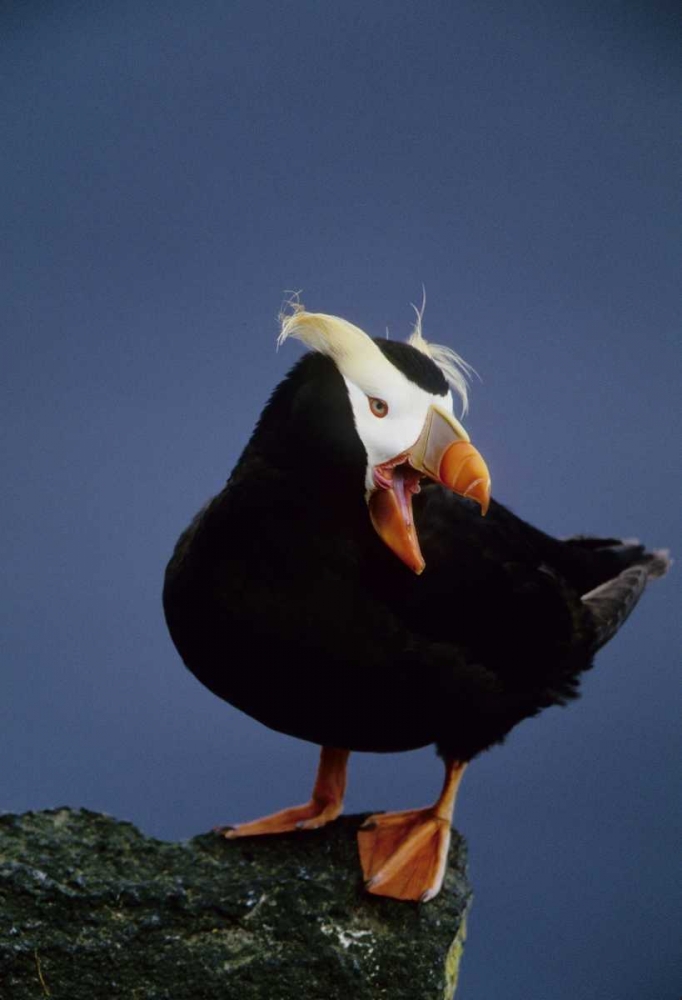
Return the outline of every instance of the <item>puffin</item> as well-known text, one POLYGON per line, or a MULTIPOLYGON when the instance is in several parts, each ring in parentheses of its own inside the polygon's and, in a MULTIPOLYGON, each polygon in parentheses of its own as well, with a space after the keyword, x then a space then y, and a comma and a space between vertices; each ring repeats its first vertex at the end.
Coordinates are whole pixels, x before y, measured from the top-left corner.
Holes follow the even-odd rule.
POLYGON ((580 536, 559 540, 525 522, 492 497, 489 469, 454 412, 454 398, 466 413, 469 366, 451 349, 425 340, 420 312, 407 342, 372 337, 342 317, 309 312, 296 301, 280 316, 279 345, 294 337, 308 349, 273 392, 224 488, 199 512, 177 542, 165 574, 162 605, 172 641, 187 668, 216 695, 272 729, 320 745, 321 753, 310 801, 255 820, 217 829, 228 839, 314 830, 341 814, 350 752, 398 752, 434 745, 445 766, 442 792, 429 807, 371 815, 356 833, 365 888, 374 895, 425 903, 439 893, 445 873, 455 799, 466 766, 479 754, 502 741, 518 723, 553 705, 564 705, 576 697, 581 676, 630 615, 650 580, 665 575, 670 561, 666 550, 647 551, 638 541, 580 536))

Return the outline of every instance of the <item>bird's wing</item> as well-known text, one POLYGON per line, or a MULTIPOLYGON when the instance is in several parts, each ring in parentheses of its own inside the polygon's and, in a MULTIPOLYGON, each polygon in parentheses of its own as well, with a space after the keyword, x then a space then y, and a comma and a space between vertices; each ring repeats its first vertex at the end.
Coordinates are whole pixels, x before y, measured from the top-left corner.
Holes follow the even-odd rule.
POLYGON ((484 646, 495 645, 496 635, 507 638, 510 649, 516 640, 528 656, 544 647, 546 657, 551 655, 552 643, 567 640, 566 627, 573 632, 569 644, 583 646, 587 655, 604 645, 625 621, 650 580, 665 574, 671 562, 666 551, 649 552, 637 541, 612 538, 600 539, 581 536, 562 541, 551 537, 519 519, 513 513, 493 501, 487 518, 480 518, 467 502, 432 487, 426 494, 424 548, 427 564, 434 571, 436 592, 450 578, 455 578, 447 593, 459 586, 458 600, 466 612, 458 630, 465 635, 468 621, 476 619, 476 603, 486 609, 497 628, 481 631, 484 646))

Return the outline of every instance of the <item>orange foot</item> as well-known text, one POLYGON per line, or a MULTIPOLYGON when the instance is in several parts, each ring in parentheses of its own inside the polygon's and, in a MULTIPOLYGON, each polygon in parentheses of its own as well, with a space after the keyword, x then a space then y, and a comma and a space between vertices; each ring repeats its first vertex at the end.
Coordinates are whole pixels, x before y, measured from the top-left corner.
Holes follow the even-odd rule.
POLYGON ((313 829, 320 827, 334 819, 341 813, 342 804, 318 802, 314 798, 304 805, 287 808, 262 818, 233 826, 218 828, 218 832, 228 839, 265 834, 275 834, 288 832, 296 830, 313 829))
POLYGON ((346 770, 349 751, 335 748, 323 747, 316 779, 311 799, 307 804, 288 808, 257 820, 216 830, 229 840, 241 837, 284 833, 297 830, 316 829, 335 819, 342 812, 346 778, 346 770))
POLYGON ((358 831, 359 853, 367 890, 373 894, 399 899, 425 902, 435 897, 441 888, 446 868, 450 837, 452 815, 456 794, 465 766, 457 762, 448 762, 445 783, 440 797, 433 807, 371 816, 358 831))
POLYGON ((361 863, 368 891, 374 894, 403 900, 426 901, 433 898, 440 890, 444 876, 450 840, 450 822, 433 815, 433 808, 371 816, 357 833, 361 863))

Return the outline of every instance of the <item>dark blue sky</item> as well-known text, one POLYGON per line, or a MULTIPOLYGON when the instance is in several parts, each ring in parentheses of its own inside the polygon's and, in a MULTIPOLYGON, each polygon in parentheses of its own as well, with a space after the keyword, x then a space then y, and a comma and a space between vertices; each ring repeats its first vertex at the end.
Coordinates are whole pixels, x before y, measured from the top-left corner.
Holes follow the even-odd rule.
MULTIPOLYGON (((680 30, 673 4, 464 2, 95 3, 3 4, 0 11, 2 413, 3 647, 0 747, 4 776, 0 808, 15 811, 69 803, 107 811, 161 837, 178 838, 307 798, 317 750, 267 730, 211 696, 184 670, 165 632, 160 609, 161 576, 176 537, 200 505, 222 486, 270 391, 299 353, 291 344, 275 354, 276 316, 286 290, 301 289, 308 308, 341 314, 376 335, 406 336, 424 282, 428 293, 425 336, 454 346, 480 373, 466 426, 491 467, 496 496, 547 531, 637 536, 682 556, 680 208, 680 30)), ((459 999, 677 1000, 680 986, 680 592, 679 567, 654 587, 586 680, 582 701, 529 722, 469 769, 454 818, 470 844, 475 899, 459 999)), ((398 756, 353 758, 348 810, 401 808, 428 803, 441 783, 440 763, 429 750, 398 756)))

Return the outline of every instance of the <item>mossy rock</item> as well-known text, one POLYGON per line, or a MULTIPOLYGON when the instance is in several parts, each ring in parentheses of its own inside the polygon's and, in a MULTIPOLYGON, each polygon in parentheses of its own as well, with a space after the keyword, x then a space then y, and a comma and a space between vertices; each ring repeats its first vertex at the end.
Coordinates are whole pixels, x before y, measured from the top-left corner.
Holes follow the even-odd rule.
POLYGON ((454 991, 470 893, 465 873, 465 842, 454 832, 448 872, 441 895, 425 905, 401 903, 367 895, 362 886, 355 835, 363 817, 345 817, 319 831, 229 842, 212 833, 181 843, 167 843, 145 836, 131 824, 84 810, 62 809, 0 817, 0 996, 18 1000, 99 1000, 219 1000, 374 1000, 384 997, 394 1000, 449 1000, 454 991))

